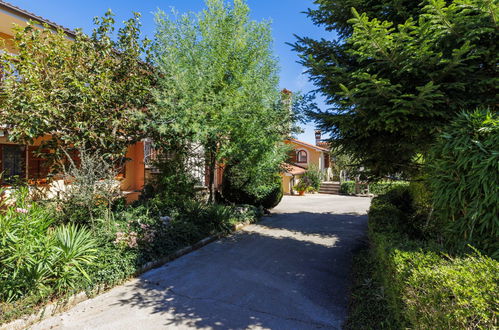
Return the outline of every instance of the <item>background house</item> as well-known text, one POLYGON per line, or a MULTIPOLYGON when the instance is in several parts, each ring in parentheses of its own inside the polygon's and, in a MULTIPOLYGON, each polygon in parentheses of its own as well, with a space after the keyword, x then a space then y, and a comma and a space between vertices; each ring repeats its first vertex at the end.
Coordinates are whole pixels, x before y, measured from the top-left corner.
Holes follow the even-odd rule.
POLYGON ((284 166, 286 171, 281 174, 283 190, 285 194, 293 194, 293 186, 299 182, 300 178, 308 169, 312 167, 322 172, 324 182, 328 182, 332 177, 330 158, 330 149, 328 148, 326 143, 321 140, 321 132, 316 130, 316 143, 315 145, 291 138, 284 141, 284 143, 292 147, 289 161, 284 166))

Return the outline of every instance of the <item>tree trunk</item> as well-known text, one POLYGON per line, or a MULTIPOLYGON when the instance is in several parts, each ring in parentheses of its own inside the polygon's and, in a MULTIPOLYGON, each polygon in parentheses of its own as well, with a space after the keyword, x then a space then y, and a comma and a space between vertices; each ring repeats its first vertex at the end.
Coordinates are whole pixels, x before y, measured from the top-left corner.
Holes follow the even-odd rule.
POLYGON ((214 183, 215 178, 216 164, 216 156, 215 152, 211 151, 209 153, 209 165, 208 163, 209 179, 208 185, 209 193, 209 200, 207 201, 211 204, 214 203, 214 187, 215 181, 214 183))

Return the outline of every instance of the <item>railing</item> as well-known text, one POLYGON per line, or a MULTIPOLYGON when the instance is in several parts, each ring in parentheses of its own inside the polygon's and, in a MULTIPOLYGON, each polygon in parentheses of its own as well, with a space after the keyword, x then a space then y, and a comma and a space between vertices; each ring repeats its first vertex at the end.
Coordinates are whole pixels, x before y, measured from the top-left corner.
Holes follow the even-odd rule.
POLYGON ((143 141, 144 145, 144 162, 146 169, 156 169, 155 165, 158 160, 159 153, 158 153, 157 149, 155 149, 152 141, 147 139, 143 141))
MULTIPOLYGON (((198 185, 205 186, 206 168, 204 148, 198 144, 192 144, 184 164, 186 172, 193 177, 198 185)), ((160 171, 156 166, 161 157, 165 157, 165 159, 174 159, 172 154, 161 155, 158 149, 155 148, 152 140, 144 140, 144 161, 146 169, 150 170, 157 173, 160 171)))

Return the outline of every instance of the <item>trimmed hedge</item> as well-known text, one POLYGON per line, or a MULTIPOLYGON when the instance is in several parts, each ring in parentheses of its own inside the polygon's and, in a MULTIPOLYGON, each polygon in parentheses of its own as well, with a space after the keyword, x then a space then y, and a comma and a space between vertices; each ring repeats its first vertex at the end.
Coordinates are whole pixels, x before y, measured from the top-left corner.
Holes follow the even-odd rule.
POLYGON ((490 329, 498 326, 499 304, 499 262, 476 251, 465 255, 450 256, 447 250, 441 245, 431 240, 419 240, 408 234, 405 228, 415 227, 407 224, 410 220, 411 204, 409 188, 399 188, 391 191, 386 195, 375 198, 369 212, 369 234, 372 245, 372 253, 375 264, 375 276, 378 282, 382 284, 391 319, 395 320, 394 328, 439 329, 490 329))
MULTIPOLYGON (((366 191, 369 186, 369 193, 376 195, 380 195, 385 193, 395 186, 407 186, 409 182, 399 181, 393 182, 378 182, 372 183, 366 184, 368 183, 360 183, 360 191, 366 191)), ((346 195, 355 195, 355 181, 346 181, 341 184, 340 193, 346 195)))

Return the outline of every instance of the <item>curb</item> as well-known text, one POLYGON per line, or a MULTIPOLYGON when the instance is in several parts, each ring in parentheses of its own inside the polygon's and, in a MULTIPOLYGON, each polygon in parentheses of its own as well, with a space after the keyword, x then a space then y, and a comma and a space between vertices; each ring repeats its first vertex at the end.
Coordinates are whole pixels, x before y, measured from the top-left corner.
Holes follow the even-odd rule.
POLYGON ((230 233, 225 234, 221 233, 207 237, 189 246, 180 249, 160 259, 147 263, 141 267, 130 277, 125 279, 119 284, 107 288, 103 285, 97 287, 88 294, 85 292, 80 292, 67 298, 62 298, 47 304, 39 311, 19 319, 14 320, 6 324, 0 325, 0 330, 20 330, 25 329, 34 324, 42 321, 57 314, 67 311, 78 304, 85 301, 93 298, 105 292, 125 283, 130 280, 152 269, 157 268, 165 264, 201 248, 211 243, 242 229, 252 222, 245 222, 234 225, 230 233))

